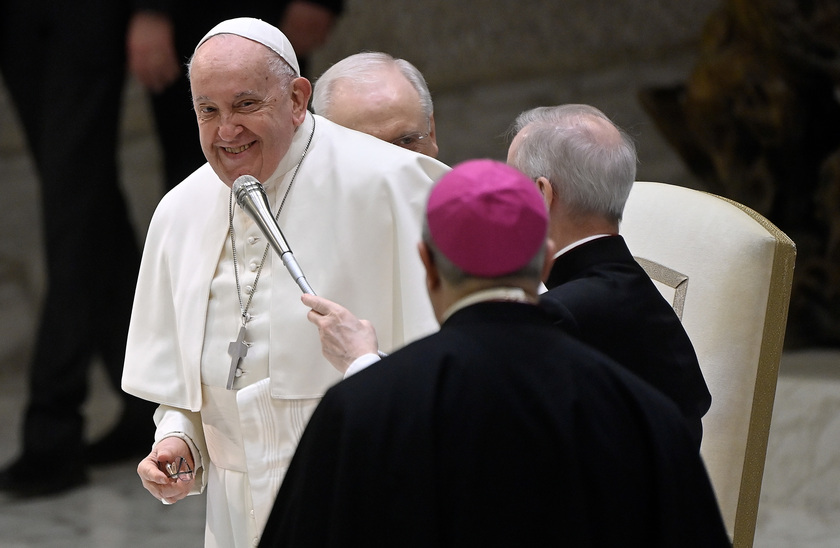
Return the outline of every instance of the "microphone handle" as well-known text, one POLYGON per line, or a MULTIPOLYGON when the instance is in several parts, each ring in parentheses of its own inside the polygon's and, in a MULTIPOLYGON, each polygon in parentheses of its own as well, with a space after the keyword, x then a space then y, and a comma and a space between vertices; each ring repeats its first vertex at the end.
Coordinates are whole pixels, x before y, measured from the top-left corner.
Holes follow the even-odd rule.
POLYGON ((292 252, 290 251, 281 255, 281 259, 292 277, 299 286, 303 293, 307 294, 316 295, 308 283, 303 273, 292 252))
POLYGON ((258 215, 254 218, 271 245, 282 261, 291 276, 304 293, 316 295, 308 283, 300 266, 275 223, 270 223, 264 222, 264 218, 258 215))
POLYGON ((261 184, 254 177, 242 178, 234 184, 238 203, 252 218, 257 224, 262 232, 281 259, 292 277, 304 293, 316 295, 307 281, 291 250, 270 211, 267 198, 261 184), (247 199, 249 195, 251 200, 247 199))

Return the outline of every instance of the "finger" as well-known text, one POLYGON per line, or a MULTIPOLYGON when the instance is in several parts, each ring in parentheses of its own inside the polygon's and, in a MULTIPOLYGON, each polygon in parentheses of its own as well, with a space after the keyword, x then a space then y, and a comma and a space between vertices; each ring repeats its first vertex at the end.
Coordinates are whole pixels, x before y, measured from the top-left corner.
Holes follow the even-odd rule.
POLYGON ((167 458, 163 452, 159 452, 155 450, 139 463, 136 471, 143 481, 151 484, 164 485, 171 483, 171 480, 165 472, 161 468, 161 463, 167 461, 167 458))
POLYGON ((304 304, 320 314, 325 315, 328 313, 328 308, 325 300, 317 296, 309 294, 301 294, 301 300, 304 304))
POLYGON ((166 493, 161 492, 158 497, 162 504, 167 505, 171 505, 175 503, 184 497, 179 493, 174 494, 170 492, 166 493))
POLYGON ((160 499, 165 496, 163 491, 166 489, 166 485, 161 485, 151 481, 144 479, 142 479, 141 483, 144 488, 153 496, 158 499, 160 499))
POLYGON ((321 323, 325 317, 325 316, 314 310, 307 311, 307 320, 312 323, 316 325, 320 329, 321 327, 321 323))
POLYGON ((179 481, 173 483, 168 486, 161 488, 157 491, 156 498, 167 501, 170 503, 176 502, 188 496, 191 489, 191 483, 187 482, 183 482, 179 480, 179 481))
POLYGON ((138 474, 142 480, 156 485, 168 485, 172 480, 158 468, 156 464, 150 464, 148 465, 143 465, 143 467, 138 469, 138 474))

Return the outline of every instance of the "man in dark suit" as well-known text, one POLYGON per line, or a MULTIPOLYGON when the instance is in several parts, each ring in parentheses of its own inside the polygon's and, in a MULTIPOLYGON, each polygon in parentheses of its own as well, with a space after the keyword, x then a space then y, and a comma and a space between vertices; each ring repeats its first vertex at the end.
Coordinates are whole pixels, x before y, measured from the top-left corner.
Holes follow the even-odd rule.
MULTIPOLYGON (((534 183, 513 168, 491 160, 475 160, 457 166, 434 186, 429 198, 420 255, 426 269, 428 293, 441 327, 439 332, 404 347, 330 389, 312 417, 282 485, 260 546, 540 546, 729 546, 729 542, 705 468, 674 403, 599 352, 567 335, 536 305, 540 276, 550 265, 553 244, 546 240, 548 214, 534 183)), ((316 307, 309 316, 321 328, 319 309, 331 314, 333 303, 307 294, 301 300, 316 307)), ((375 339, 366 339, 356 350, 376 352, 375 339)), ((343 370, 342 356, 335 357, 334 365, 343 370)))
POLYGON ((559 249, 545 284, 548 290, 541 298, 541 304, 560 320, 566 330, 600 350, 671 398, 685 416, 698 449, 702 436, 701 419, 710 407, 711 399, 692 345, 677 315, 633 257, 618 231, 625 203, 635 179, 637 161, 635 147, 631 139, 599 110, 585 104, 535 108, 520 114, 513 126, 514 135, 507 161, 535 181, 548 206, 550 219, 549 234, 559 249))
POLYGON ((22 423, 19 455, 0 469, 0 492, 22 498, 50 495, 70 490, 87 482, 89 464, 104 464, 146 453, 153 440, 154 424, 150 418, 155 406, 122 392, 120 385, 127 332, 140 258, 138 242, 120 182, 117 149, 125 62, 124 39, 130 12, 129 3, 106 0, 84 0, 77 2, 33 2, 26 0, 0 1, 0 71, 18 114, 40 186, 40 218, 47 281, 30 361, 20 365, 28 368, 28 394, 22 423), (95 444, 119 437, 121 444, 110 444, 107 451, 87 447, 83 406, 88 394, 90 369, 95 357, 100 360, 122 409, 114 427, 95 444))

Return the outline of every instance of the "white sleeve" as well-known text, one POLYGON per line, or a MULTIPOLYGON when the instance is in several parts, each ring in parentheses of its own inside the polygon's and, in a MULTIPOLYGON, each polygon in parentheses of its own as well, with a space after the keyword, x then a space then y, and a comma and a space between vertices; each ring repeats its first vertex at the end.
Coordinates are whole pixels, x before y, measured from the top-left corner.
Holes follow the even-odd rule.
POLYGON ((372 353, 367 353, 360 356, 353 361, 345 372, 344 377, 345 379, 358 372, 377 362, 381 359, 380 355, 372 353))
POLYGON ((207 477, 205 473, 207 465, 204 461, 207 456, 207 451, 201 421, 200 414, 160 404, 154 415, 155 422, 157 426, 155 437, 155 445, 167 437, 178 437, 186 442, 192 454, 196 480, 193 484, 190 494, 199 494, 205 489, 207 477))

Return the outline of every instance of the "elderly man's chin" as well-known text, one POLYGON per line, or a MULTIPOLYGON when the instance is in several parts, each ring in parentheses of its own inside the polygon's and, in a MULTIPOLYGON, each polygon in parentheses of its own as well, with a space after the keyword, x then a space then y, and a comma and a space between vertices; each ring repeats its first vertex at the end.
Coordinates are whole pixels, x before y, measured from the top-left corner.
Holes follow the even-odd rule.
POLYGON ((253 176, 263 183, 270 176, 272 172, 266 172, 265 165, 263 161, 254 161, 256 158, 230 158, 230 154, 222 153, 222 156, 215 158, 211 165, 215 172, 226 185, 230 187, 236 179, 242 175, 249 175, 253 176))

